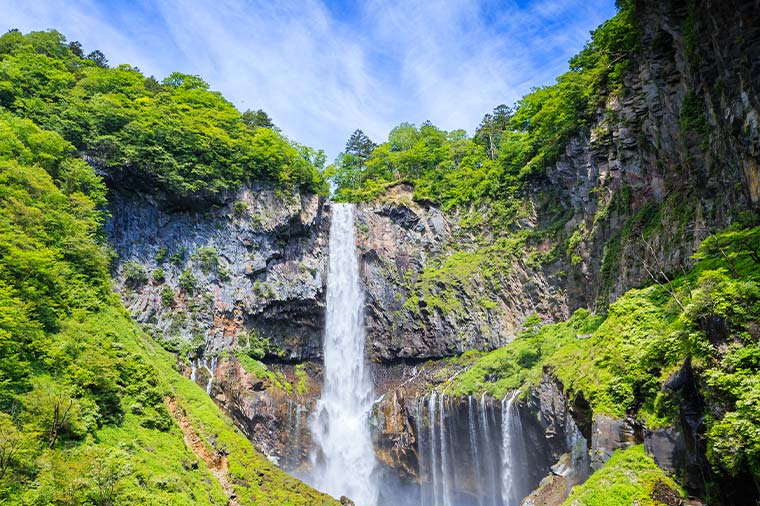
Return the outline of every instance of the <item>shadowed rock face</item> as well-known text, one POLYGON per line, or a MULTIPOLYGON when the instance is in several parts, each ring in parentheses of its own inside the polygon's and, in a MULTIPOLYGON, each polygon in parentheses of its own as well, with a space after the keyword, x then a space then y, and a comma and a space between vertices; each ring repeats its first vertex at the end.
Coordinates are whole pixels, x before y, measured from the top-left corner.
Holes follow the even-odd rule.
POLYGON ((127 308, 159 340, 192 343, 192 349, 208 356, 233 348, 241 331, 269 339, 268 355, 279 360, 306 360, 320 357, 324 318, 328 215, 323 201, 314 195, 284 194, 263 187, 243 189, 235 200, 203 212, 168 212, 145 196, 112 192, 110 210, 112 217, 107 225, 109 240, 118 256, 115 270, 117 287, 127 308), (149 278, 154 278, 157 270, 163 271, 163 279, 136 283, 126 278, 128 262, 138 264, 149 278), (194 281, 190 288, 183 282, 183 273, 194 281))

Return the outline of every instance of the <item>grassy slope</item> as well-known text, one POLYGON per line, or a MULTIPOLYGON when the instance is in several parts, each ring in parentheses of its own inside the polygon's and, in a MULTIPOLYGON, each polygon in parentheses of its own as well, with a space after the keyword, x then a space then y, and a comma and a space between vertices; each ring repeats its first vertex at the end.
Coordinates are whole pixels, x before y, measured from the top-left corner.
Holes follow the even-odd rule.
MULTIPOLYGON (((175 399, 201 438, 212 451, 224 450, 228 452, 229 476, 234 485, 238 503, 242 505, 322 505, 337 504, 335 500, 310 488, 281 470, 255 449, 247 439, 219 409, 202 388, 180 375, 173 369, 174 357, 147 339, 145 335, 136 334, 132 343, 137 346, 147 346, 146 353, 152 355, 152 360, 162 380, 167 385, 167 394, 175 399)), ((211 503, 217 505, 215 493, 221 490, 215 480, 203 493, 215 498, 211 503)), ((164 457, 163 461, 177 465, 177 459, 164 457)), ((188 490, 193 504, 195 492, 188 490)), ((160 463, 163 459, 156 457, 156 464, 160 463)), ((172 431, 182 435, 174 426, 172 431)), ((208 471, 204 469, 203 474, 208 477, 208 471)), ((127 427, 127 437, 132 429, 127 427)), ((222 503, 226 505, 226 497, 222 503)))
POLYGON ((108 249, 101 242, 105 188, 90 166, 73 156, 73 147, 58 135, 0 109, 0 334, 0 503, 13 505, 82 504, 228 504, 228 496, 206 462, 188 449, 183 439, 187 437, 167 408, 167 400, 172 398, 190 424, 192 436, 206 446, 206 455, 226 455, 224 477, 233 484, 237 504, 278 505, 335 504, 332 499, 313 490, 278 469, 254 448, 202 389, 175 372, 176 357, 154 344, 135 324, 110 288, 108 249))
POLYGON ((569 498, 565 501, 564 506, 630 506, 634 504, 641 506, 655 506, 663 504, 678 504, 678 500, 683 496, 683 492, 654 462, 645 452, 642 444, 625 450, 616 452, 602 469, 593 474, 584 484, 574 487, 569 498), (676 502, 664 502, 663 499, 675 499, 676 502))
MULTIPOLYGON (((228 504, 228 498, 206 464, 187 448, 180 428, 171 420, 166 427, 152 427, 146 422, 152 409, 145 402, 143 390, 128 390, 122 401, 129 408, 121 423, 104 425, 83 442, 70 443, 64 447, 44 451, 36 482, 19 483, 5 490, 7 504, 45 504, 57 495, 50 487, 71 487, 75 503, 90 504, 86 499, 91 495, 93 486, 87 472, 92 454, 113 454, 118 458, 114 489, 114 498, 129 498, 130 504, 215 505, 228 504), (133 406, 144 405, 146 409, 138 409, 133 406)), ((101 344, 120 349, 131 363, 145 367, 157 394, 164 398, 174 398, 212 454, 221 449, 228 454, 229 468, 228 478, 233 482, 238 505, 295 505, 336 504, 335 500, 314 490, 282 471, 257 451, 245 437, 219 409, 200 387, 180 375, 173 369, 174 357, 155 344, 130 321, 125 311, 118 308, 109 308, 94 315, 87 324, 92 332, 113 336, 113 340, 104 339, 101 344)), ((169 418, 158 403, 157 418, 169 418)))

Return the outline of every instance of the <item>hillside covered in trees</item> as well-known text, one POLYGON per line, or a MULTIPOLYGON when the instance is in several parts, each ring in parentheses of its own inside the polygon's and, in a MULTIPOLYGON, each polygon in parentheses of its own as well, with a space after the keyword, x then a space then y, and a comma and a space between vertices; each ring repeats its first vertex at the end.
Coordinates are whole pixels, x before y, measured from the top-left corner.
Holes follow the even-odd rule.
POLYGON ((257 124, 261 115, 240 112, 195 76, 171 75, 162 85, 131 67, 108 68, 97 52, 84 59, 77 43, 67 44, 58 32, 35 32, 25 35, 12 31, 0 37, 0 383, 0 501, 4 504, 223 504, 234 496, 236 504, 331 504, 331 500, 283 473, 256 451, 199 387, 176 373, 175 358, 154 344, 131 319, 112 290, 109 271, 112 254, 103 236, 107 190, 101 175, 112 181, 127 177, 143 179, 142 191, 177 195, 176 204, 186 203, 188 197, 214 198, 246 181, 261 180, 323 192, 325 187, 308 149, 289 142, 269 124, 257 124))

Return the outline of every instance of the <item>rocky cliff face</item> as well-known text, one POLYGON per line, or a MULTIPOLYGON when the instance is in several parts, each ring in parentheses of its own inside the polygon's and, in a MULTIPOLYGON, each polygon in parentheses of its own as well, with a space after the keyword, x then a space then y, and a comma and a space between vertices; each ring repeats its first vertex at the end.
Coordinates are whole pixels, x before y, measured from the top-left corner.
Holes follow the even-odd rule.
POLYGON ((536 312, 544 321, 564 320, 578 307, 602 308, 631 288, 670 276, 685 267, 704 236, 731 224, 743 211, 760 208, 758 183, 760 83, 756 76, 760 63, 760 32, 757 1, 719 2, 646 2, 638 4, 639 49, 625 75, 623 89, 610 91, 588 127, 570 140, 562 157, 530 186, 530 212, 513 227, 519 231, 559 230, 538 241, 527 242, 523 251, 501 262, 498 272, 483 276, 489 261, 467 256, 482 246, 475 243, 473 228, 462 226, 462 216, 411 201, 411 188, 396 186, 382 202, 358 206, 359 241, 368 296, 368 319, 372 358, 383 361, 448 356, 470 349, 490 349, 510 342, 528 316, 536 312), (437 275, 453 260, 458 270, 446 276, 437 275), (530 260, 553 250, 544 262, 530 260))
POLYGON ((313 195, 285 194, 261 187, 243 189, 235 199, 204 211, 168 211, 145 196, 114 192, 110 200, 111 218, 107 226, 109 240, 118 256, 115 279, 125 305, 136 319, 158 340, 190 351, 191 357, 212 357, 239 344, 247 350, 253 347, 271 359, 291 361, 320 357, 325 301, 328 213, 323 201, 313 195))
POLYGON ((568 317, 567 308, 560 293, 555 288, 549 275, 539 274, 519 260, 515 260, 510 268, 498 273, 496 279, 480 284, 448 284, 432 280, 430 294, 420 293, 419 286, 448 257, 463 249, 475 247, 470 231, 460 225, 458 215, 444 212, 436 207, 412 202, 412 188, 400 184, 392 189, 388 199, 377 203, 357 205, 357 241, 361 256, 361 273, 366 287, 369 356, 377 361, 414 360, 452 356, 471 349, 490 350, 508 343, 518 331, 523 320, 530 314, 539 313, 551 320, 568 317), (436 306, 431 298, 444 291, 449 309, 436 306))
POLYGON ((714 2, 642 1, 636 5, 641 48, 625 78, 622 91, 608 94, 606 103, 588 132, 571 140, 562 159, 547 173, 549 185, 573 216, 564 226, 567 233, 576 235, 569 252, 576 257, 567 279, 568 304, 571 308, 608 303, 632 287, 680 270, 705 236, 730 224, 742 211, 759 208, 758 178, 760 82, 756 77, 760 51, 760 31, 757 1, 714 2))

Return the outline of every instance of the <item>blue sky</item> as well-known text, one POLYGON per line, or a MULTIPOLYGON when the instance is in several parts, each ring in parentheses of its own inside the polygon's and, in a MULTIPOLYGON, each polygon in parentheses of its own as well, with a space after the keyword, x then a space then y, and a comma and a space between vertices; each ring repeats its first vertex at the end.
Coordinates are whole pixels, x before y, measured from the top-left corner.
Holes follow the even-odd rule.
POLYGON ((427 120, 446 130, 463 128, 472 133, 484 114, 500 103, 512 104, 532 87, 552 83, 555 77, 567 69, 567 59, 582 48, 591 30, 615 13, 614 0, 495 0, 409 1, 370 0, 363 2, 306 0, 302 1, 190 0, 65 0, 0 0, 0 31, 16 28, 26 31, 53 28, 82 43, 86 51, 101 49, 112 64, 129 63, 160 79, 174 71, 200 75, 241 109, 265 109, 284 133, 297 141, 326 150, 330 159, 340 151, 353 129, 362 128, 375 142, 385 140, 390 129, 404 120, 417 124, 427 120))

